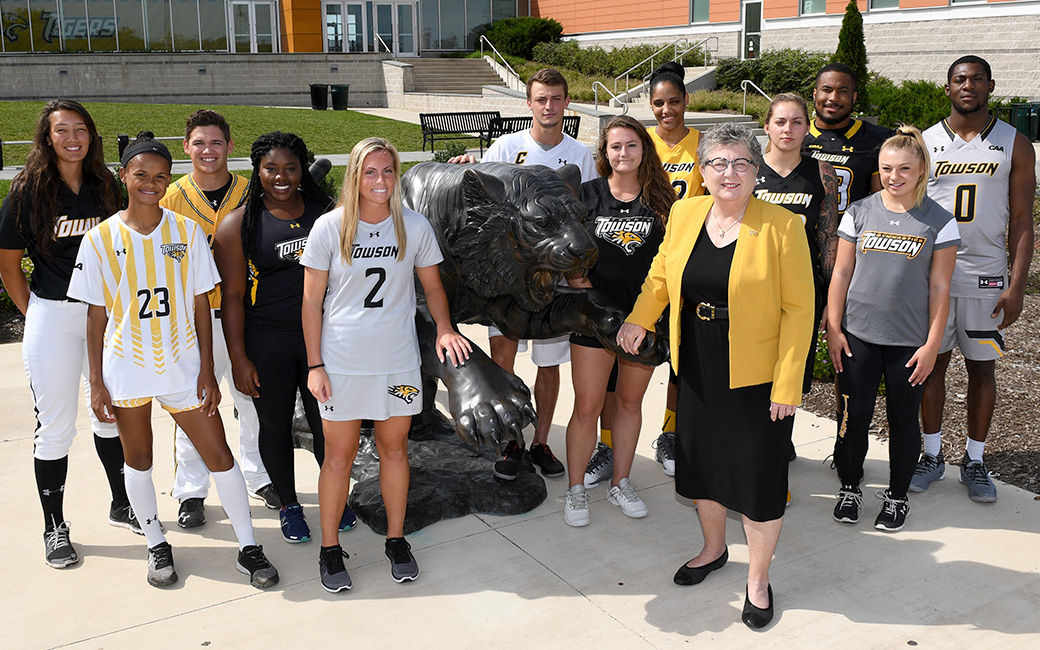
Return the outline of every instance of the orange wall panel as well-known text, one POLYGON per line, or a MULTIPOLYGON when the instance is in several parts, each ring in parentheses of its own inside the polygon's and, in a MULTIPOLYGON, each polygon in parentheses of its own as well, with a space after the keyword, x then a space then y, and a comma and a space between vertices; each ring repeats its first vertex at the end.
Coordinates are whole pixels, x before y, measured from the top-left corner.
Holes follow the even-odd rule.
MULTIPOLYGON (((844 14, 844 13, 849 0, 827 0, 826 7, 826 14, 844 14)), ((867 0, 856 0, 861 13, 865 13, 868 8, 868 4, 867 0)))
POLYGON ((646 0, 642 2, 630 0, 531 0, 531 16, 555 19, 563 25, 565 34, 683 25, 688 24, 689 14, 688 2, 680 0, 646 0))
POLYGON ((741 5, 740 0, 713 0, 710 2, 709 17, 710 23, 729 22, 739 21, 740 17, 741 5))
POLYGON ((798 16, 799 4, 799 0, 775 0, 767 1, 763 4, 763 17, 766 19, 785 18, 798 16))
POLYGON ((900 8, 942 7, 948 6, 949 4, 948 0, 900 0, 900 8))
POLYGON ((321 0, 282 0, 281 7, 281 20, 282 40, 284 51, 293 52, 323 52, 321 0))

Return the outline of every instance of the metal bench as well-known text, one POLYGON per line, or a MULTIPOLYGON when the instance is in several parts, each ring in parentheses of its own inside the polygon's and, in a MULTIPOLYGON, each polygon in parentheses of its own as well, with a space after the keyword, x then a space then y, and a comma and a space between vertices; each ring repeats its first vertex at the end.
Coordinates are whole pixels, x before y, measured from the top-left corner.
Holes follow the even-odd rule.
MULTIPOLYGON (((533 116, 518 116, 514 117, 503 117, 493 118, 486 133, 486 139, 481 142, 482 148, 490 145, 492 141, 505 134, 518 132, 532 127, 533 121, 533 116)), ((563 116, 563 129, 564 133, 574 138, 578 135, 580 123, 580 115, 563 116)))
POLYGON ((433 152, 435 140, 474 138, 479 139, 481 155, 483 153, 484 143, 491 119, 500 118, 500 113, 496 111, 480 111, 476 112, 428 113, 420 113, 419 117, 423 136, 423 152, 428 141, 433 152))

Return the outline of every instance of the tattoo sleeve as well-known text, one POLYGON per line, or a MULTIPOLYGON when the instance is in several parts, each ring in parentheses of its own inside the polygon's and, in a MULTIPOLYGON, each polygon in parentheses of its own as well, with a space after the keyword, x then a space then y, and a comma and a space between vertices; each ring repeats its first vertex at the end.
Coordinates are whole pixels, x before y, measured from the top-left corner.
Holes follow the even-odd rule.
POLYGON ((829 283, 835 262, 837 249, 837 239, 836 232, 839 224, 838 219, 839 182, 833 168, 829 163, 819 162, 821 180, 824 188, 824 194, 816 229, 817 242, 820 252, 820 264, 825 280, 829 283))

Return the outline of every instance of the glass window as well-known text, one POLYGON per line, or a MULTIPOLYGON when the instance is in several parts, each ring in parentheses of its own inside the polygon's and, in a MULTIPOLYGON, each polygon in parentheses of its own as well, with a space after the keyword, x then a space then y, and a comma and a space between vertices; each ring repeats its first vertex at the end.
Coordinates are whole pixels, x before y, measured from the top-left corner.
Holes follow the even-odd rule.
POLYGON ((464 47, 470 50, 474 49, 477 38, 475 31, 478 27, 489 25, 491 22, 491 4, 490 0, 467 0, 466 3, 467 32, 464 47))
POLYGON ((198 0, 172 0, 172 13, 174 44, 174 49, 178 51, 196 51, 200 49, 198 5, 198 0))
POLYGON ((62 5, 61 10, 61 21, 60 28, 64 36, 63 47, 66 50, 79 52, 84 51, 89 51, 88 32, 88 25, 85 0, 60 0, 62 5))
POLYGON ((114 12, 115 8, 112 0, 87 0, 87 8, 89 19, 90 49, 94 51, 114 51, 118 49, 116 38, 116 31, 117 25, 114 12))
POLYGON ((274 23, 273 12, 273 5, 266 3, 259 3, 254 5, 256 39, 256 51, 262 53, 269 53, 274 51, 274 38, 273 27, 274 23))
POLYGON ((530 11, 529 0, 516 0, 516 17, 525 17, 530 16, 530 11))
POLYGON ((32 29, 32 51, 38 52, 51 51, 58 51, 61 47, 61 32, 55 0, 29 0, 32 29))
POLYGON ((464 46, 465 38, 465 0, 441 0, 440 43, 440 48, 444 50, 460 49, 464 46))
POLYGON ((375 30, 380 40, 376 41, 374 51, 381 52, 392 51, 393 45, 393 6, 389 4, 377 4, 375 7, 375 30))
POLYGON ((327 4, 325 7, 325 27, 326 51, 338 53, 343 52, 344 36, 344 25, 342 11, 342 5, 338 4, 327 4))
POLYGON ((691 6, 692 22, 696 23, 709 21, 709 0, 691 0, 691 6))
POLYGON ((141 0, 115 0, 117 22, 118 28, 118 43, 120 51, 142 51, 146 50, 145 35, 141 0))
POLYGON ((0 18, 2 30, 2 37, 0 37, 5 52, 32 52, 32 31, 30 27, 29 10, 26 0, 0 0, 0 18))
POLYGON ((232 9, 234 32, 234 52, 251 52, 250 11, 250 6, 246 3, 234 3, 232 9))
POLYGON ((421 42, 422 49, 440 49, 439 3, 439 0, 421 0, 422 27, 421 42))
POLYGON ((411 4, 401 3, 396 5, 397 11, 398 42, 396 46, 399 53, 415 53, 415 37, 414 16, 415 6, 411 4))
POLYGON ((516 9, 517 9, 515 0, 491 0, 492 12, 492 20, 496 21, 517 16, 516 9))
POLYGON ((826 0, 802 0, 801 11, 802 15, 816 14, 825 13, 826 7, 826 0))
POLYGON ((359 4, 351 4, 347 5, 346 24, 346 33, 348 46, 350 52, 361 52, 365 51, 364 46, 363 13, 363 5, 359 4))
POLYGON ((169 51, 173 49, 171 20, 170 13, 170 0, 145 0, 147 49, 151 51, 169 51))
POLYGON ((899 0, 869 0, 869 9, 898 8, 899 4, 899 0))
POLYGON ((198 0, 199 13, 201 29, 201 49, 209 51, 228 51, 227 28, 227 12, 224 0, 198 0))

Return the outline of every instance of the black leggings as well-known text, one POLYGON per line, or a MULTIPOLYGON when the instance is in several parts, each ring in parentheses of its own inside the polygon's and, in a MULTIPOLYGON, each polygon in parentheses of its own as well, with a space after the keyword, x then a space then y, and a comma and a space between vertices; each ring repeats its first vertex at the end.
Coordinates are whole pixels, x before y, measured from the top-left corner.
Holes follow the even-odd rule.
POLYGON ((258 391, 260 396, 253 399, 259 419, 259 452, 283 506, 298 502, 295 484, 294 452, 292 432, 297 390, 301 395, 306 417, 313 436, 315 457, 320 467, 324 459, 325 448, 318 403, 307 387, 308 370, 305 345, 302 331, 283 331, 267 330, 246 325, 244 338, 247 355, 256 368, 260 384, 258 391))
POLYGON ((908 380, 914 369, 905 367, 917 348, 909 347, 877 345, 865 342, 843 330, 847 338, 853 357, 843 357, 844 372, 840 373, 839 427, 834 454, 835 464, 843 486, 858 487, 863 477, 863 466, 868 446, 868 434, 874 411, 876 397, 882 374, 886 382, 886 403, 889 428, 890 492, 894 498, 905 498, 921 449, 921 436, 918 416, 924 385, 912 386, 908 380))

